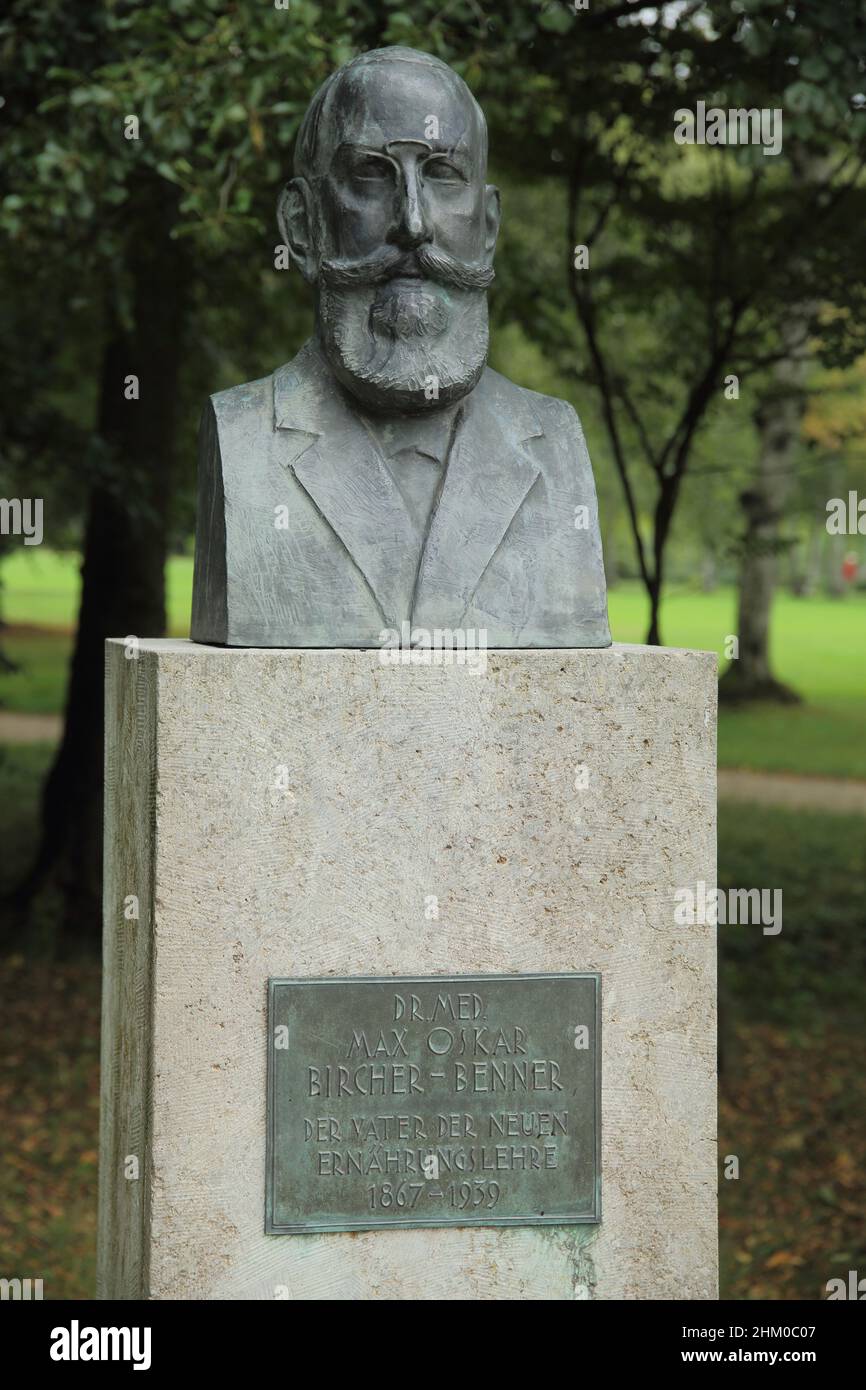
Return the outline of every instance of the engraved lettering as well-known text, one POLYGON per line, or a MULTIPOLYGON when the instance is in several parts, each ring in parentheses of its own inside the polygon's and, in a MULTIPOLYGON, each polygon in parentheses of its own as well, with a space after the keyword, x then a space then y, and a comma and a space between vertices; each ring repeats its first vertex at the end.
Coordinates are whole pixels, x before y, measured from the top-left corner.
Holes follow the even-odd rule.
POLYGON ((272 982, 270 1038, 284 1030, 292 1047, 269 1049, 269 1231, 341 1230, 390 1225, 448 1225, 597 1219, 597 1048, 595 1027, 588 1027, 587 1047, 575 1047, 574 1018, 598 1018, 597 976, 493 976, 480 978, 395 981, 393 989, 365 980, 272 982))

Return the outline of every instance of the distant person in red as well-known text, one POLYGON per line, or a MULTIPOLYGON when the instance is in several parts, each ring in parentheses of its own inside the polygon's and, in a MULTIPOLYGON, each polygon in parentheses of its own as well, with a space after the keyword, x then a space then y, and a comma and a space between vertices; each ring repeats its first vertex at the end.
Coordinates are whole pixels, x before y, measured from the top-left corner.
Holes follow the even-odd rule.
POLYGON ((842 565, 842 576, 844 581, 849 585, 853 585, 857 578, 858 572, 858 561, 857 556, 853 553, 848 553, 844 558, 842 565))

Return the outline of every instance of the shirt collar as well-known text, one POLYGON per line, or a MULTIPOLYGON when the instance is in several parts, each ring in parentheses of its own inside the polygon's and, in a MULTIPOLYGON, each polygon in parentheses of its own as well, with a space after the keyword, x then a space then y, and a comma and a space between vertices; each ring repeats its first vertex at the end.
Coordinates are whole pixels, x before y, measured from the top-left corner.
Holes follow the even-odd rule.
POLYGON ((365 422, 386 457, 393 457, 405 449, 412 449, 441 464, 446 458, 450 436, 458 404, 418 416, 377 417, 365 414, 365 422))

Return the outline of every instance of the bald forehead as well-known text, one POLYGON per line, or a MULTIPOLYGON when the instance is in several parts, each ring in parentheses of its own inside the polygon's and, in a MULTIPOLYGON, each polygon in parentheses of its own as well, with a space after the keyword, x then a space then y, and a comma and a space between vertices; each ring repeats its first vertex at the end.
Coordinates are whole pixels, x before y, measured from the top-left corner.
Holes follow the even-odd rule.
POLYGON ((343 72, 330 95, 323 123, 318 132, 316 163, 321 171, 327 168, 334 153, 345 143, 379 150, 394 141, 418 141, 438 150, 463 150, 480 168, 482 175, 486 161, 485 129, 480 111, 463 82, 450 69, 404 58, 353 65, 343 72))

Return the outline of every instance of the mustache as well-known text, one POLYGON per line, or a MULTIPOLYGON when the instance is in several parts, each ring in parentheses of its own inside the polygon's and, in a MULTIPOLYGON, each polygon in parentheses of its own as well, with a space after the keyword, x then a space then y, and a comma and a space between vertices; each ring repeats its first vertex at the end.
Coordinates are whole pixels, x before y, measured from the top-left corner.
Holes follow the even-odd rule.
POLYGON ((362 258, 322 259, 319 272, 329 286, 344 287, 364 285, 377 285, 403 274, 421 270, 426 276, 442 285, 467 290, 486 290, 496 277, 492 267, 481 266, 463 261, 429 245, 424 245, 408 253, 396 247, 386 247, 362 258))

